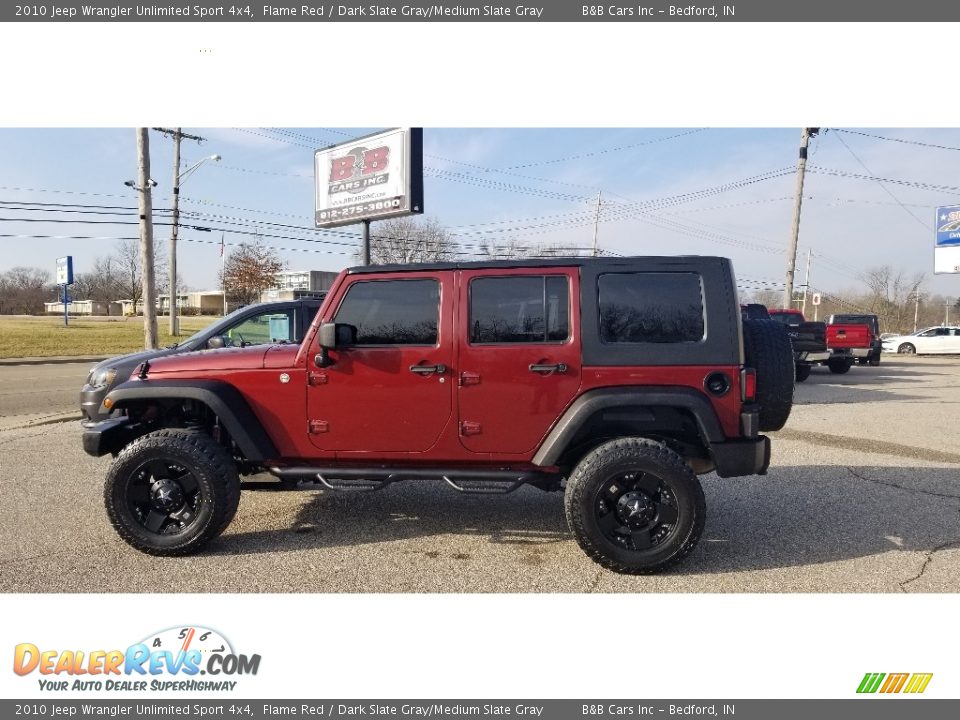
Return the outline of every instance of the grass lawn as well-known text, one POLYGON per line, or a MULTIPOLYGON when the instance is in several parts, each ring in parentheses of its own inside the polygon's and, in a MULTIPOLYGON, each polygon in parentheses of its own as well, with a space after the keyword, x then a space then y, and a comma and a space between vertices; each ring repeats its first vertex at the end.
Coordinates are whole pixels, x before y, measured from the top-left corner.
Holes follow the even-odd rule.
MULTIPOLYGON (((71 318, 69 327, 64 327, 63 317, 42 317, 0 316, 0 358, 61 356, 100 355, 106 357, 144 349, 143 318, 71 318)), ((182 340, 219 318, 210 316, 188 316, 180 318, 181 338, 173 338, 167 334, 169 319, 165 317, 158 317, 159 343, 161 347, 182 340)))

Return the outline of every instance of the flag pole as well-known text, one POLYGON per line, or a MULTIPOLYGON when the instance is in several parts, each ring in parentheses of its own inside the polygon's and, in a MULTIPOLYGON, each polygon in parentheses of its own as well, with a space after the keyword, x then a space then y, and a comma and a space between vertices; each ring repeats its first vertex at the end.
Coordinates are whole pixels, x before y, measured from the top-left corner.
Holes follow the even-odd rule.
POLYGON ((225 289, 225 264, 224 241, 224 235, 222 232, 221 237, 220 255, 221 259, 221 286, 223 298, 223 312, 224 318, 227 314, 227 301, 225 289))

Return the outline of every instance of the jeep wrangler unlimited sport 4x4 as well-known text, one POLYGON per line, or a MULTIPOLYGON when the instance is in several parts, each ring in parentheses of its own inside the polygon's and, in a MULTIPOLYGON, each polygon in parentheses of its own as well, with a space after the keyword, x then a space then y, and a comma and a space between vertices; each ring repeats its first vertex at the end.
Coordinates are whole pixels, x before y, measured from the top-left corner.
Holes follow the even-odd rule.
POLYGON ((741 321, 732 266, 727 259, 708 257, 634 257, 367 267, 344 270, 327 297, 301 344, 232 348, 160 358, 143 364, 103 400, 113 417, 86 428, 82 445, 92 456, 115 455, 104 486, 106 510, 118 534, 137 550, 156 555, 183 555, 197 551, 226 528, 240 503, 240 474, 273 473, 284 487, 323 486, 330 489, 376 489, 400 480, 441 479, 460 491, 510 491, 525 484, 565 492, 565 515, 582 550, 603 566, 624 573, 650 573, 675 565, 694 548, 704 527, 705 503, 697 473, 731 477, 766 473, 770 442, 759 431, 780 429, 790 412, 793 388, 792 347, 782 327, 774 321, 741 321))

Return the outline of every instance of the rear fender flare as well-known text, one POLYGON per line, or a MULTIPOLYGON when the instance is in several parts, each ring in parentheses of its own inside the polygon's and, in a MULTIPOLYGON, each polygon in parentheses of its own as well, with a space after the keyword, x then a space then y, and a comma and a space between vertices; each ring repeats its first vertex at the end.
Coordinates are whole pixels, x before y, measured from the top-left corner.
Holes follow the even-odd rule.
POLYGON ((548 467, 557 465, 579 430, 598 412, 619 407, 673 407, 689 411, 696 420, 701 438, 708 448, 712 443, 721 443, 726 439, 713 407, 704 395, 690 388, 666 386, 655 388, 611 388, 588 391, 576 399, 569 407, 541 444, 532 461, 535 466, 548 467))

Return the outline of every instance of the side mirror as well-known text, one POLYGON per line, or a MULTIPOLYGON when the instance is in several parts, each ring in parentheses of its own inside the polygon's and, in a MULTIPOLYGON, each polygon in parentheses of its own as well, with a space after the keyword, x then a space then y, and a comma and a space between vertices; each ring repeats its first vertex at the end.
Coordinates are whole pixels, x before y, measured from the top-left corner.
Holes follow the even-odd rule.
POLYGON ((319 344, 321 348, 328 349, 334 349, 355 344, 357 335, 357 328, 353 325, 342 323, 321 323, 319 330, 319 344))
POLYGON ((357 335, 357 328, 353 325, 341 323, 321 323, 318 332, 318 343, 321 351, 315 356, 314 361, 318 367, 328 367, 334 363, 330 356, 327 351, 355 344, 357 335))
POLYGON ((223 335, 217 335, 210 338, 207 342, 207 349, 219 349, 225 347, 225 341, 223 335))

